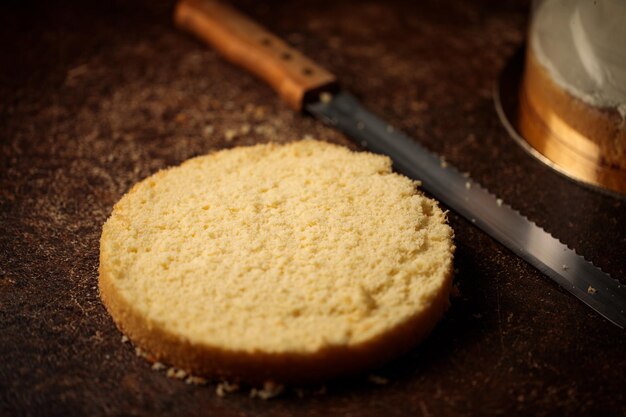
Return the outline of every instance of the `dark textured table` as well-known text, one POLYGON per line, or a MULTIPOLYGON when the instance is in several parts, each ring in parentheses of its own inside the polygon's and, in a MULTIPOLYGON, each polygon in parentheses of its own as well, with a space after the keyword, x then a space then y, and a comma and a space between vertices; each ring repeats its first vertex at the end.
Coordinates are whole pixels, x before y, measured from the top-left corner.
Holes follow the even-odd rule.
MULTIPOLYGON (((121 337, 99 300, 97 289, 98 243, 101 227, 118 198, 134 183, 164 167, 213 150, 258 142, 295 140, 308 135, 355 147, 342 135, 288 109, 267 86, 224 61, 202 44, 173 28, 170 2, 113 1, 101 2, 9 2, 0 8, 0 226, 0 415, 95 415, 344 416, 529 415, 625 415, 626 335, 462 218, 450 213, 458 248, 455 262, 460 296, 453 300, 451 310, 424 344, 375 373, 390 382, 380 386, 363 377, 305 390, 302 398, 292 391, 278 399, 263 401, 239 392, 220 399, 213 384, 193 387, 152 370, 121 337)), ((492 87, 507 59, 523 41, 528 5, 514 1, 443 1, 421 2, 313 1, 259 5, 242 1, 239 7, 336 74, 367 106, 472 176, 618 279, 626 279, 626 202, 578 186, 530 157, 508 137, 493 108, 492 87)))

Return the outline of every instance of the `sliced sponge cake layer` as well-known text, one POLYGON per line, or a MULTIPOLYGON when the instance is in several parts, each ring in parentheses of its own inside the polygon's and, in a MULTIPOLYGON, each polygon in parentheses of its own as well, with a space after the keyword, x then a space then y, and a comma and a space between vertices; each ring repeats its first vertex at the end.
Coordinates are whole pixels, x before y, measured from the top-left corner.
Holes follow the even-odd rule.
POLYGON ((323 142, 308 140, 284 145, 261 145, 225 150, 191 160, 143 180, 118 202, 103 229, 100 251, 100 293, 105 305, 120 329, 155 358, 197 374, 247 381, 307 382, 352 374, 378 365, 410 349, 431 330, 447 308, 452 276, 453 233, 437 204, 416 190, 416 182, 392 172, 389 157, 357 152, 323 142))

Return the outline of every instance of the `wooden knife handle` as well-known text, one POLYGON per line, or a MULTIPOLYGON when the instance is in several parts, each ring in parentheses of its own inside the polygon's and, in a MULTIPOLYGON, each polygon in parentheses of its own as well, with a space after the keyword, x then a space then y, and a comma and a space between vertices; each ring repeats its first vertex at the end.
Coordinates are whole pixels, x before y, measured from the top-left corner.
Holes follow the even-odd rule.
POLYGON ((174 19, 177 26, 194 34, 215 48, 229 61, 244 68, 268 83, 290 107, 298 111, 302 110, 305 101, 334 86, 335 78, 332 74, 289 46, 282 40, 231 7, 214 0, 179 0, 174 13, 174 19))

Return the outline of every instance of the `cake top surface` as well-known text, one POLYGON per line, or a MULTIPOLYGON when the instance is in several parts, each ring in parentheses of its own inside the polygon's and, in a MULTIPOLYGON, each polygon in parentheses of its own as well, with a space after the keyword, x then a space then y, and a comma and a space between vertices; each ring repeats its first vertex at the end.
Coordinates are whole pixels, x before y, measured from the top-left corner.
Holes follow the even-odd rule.
POLYGON ((106 273, 121 296, 150 323, 191 342, 241 351, 285 352, 308 352, 335 345, 352 345, 367 341, 427 310, 434 296, 448 290, 453 248, 451 230, 436 203, 416 191, 416 183, 391 171, 391 162, 386 156, 352 152, 346 148, 308 139, 282 146, 271 144, 237 148, 191 159, 177 167, 162 171, 142 181, 120 200, 104 227, 101 245, 101 273, 106 273))
POLYGON ((530 32, 530 42, 532 49, 540 63, 546 67, 554 81, 571 94, 596 107, 614 107, 626 118, 626 2, 622 0, 545 0, 535 9, 530 32))

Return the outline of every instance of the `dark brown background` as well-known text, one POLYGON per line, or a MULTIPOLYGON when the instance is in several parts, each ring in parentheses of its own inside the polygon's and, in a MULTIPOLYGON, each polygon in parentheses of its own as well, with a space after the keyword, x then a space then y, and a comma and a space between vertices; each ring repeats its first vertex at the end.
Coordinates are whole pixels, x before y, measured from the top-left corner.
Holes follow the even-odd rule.
MULTIPOLYGON (((100 229, 115 202, 134 183, 164 167, 216 149, 259 142, 296 140, 306 134, 349 145, 347 138, 287 109, 266 86, 221 60, 213 51, 172 27, 170 1, 117 1, 99 2, 10 2, 0 8, 0 225, 0 415, 278 415, 282 416, 511 415, 625 415, 626 335, 454 213, 449 218, 456 232, 458 281, 461 294, 446 317, 423 346, 375 373, 389 378, 390 384, 378 387, 363 378, 329 385, 324 396, 309 390, 302 400, 293 394, 268 402, 248 398, 245 392, 218 399, 214 386, 192 387, 151 370, 121 338, 99 300, 97 290, 98 242, 100 229), (224 132, 249 124, 252 131, 227 142, 224 132)), ((493 109, 492 86, 507 59, 523 41, 528 8, 524 1, 443 1, 421 2, 308 1, 288 3, 273 1, 261 6, 241 1, 241 8, 332 71, 374 111, 443 156, 616 277, 626 278, 626 202, 579 187, 531 158, 508 137, 493 109)))

